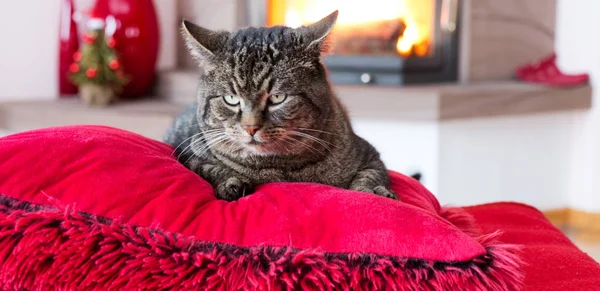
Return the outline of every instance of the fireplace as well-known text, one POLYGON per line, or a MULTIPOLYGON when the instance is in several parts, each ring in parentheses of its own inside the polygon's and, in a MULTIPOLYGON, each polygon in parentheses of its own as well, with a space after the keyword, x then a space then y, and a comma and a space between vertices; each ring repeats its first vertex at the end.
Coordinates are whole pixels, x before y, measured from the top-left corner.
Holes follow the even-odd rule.
POLYGON ((448 82, 457 81, 459 17, 460 0, 278 0, 246 0, 245 18, 248 25, 284 25, 295 27, 315 22, 335 10, 339 10, 338 22, 331 36, 334 48, 324 59, 324 63, 329 68, 331 81, 338 84, 364 84, 397 85, 448 82))

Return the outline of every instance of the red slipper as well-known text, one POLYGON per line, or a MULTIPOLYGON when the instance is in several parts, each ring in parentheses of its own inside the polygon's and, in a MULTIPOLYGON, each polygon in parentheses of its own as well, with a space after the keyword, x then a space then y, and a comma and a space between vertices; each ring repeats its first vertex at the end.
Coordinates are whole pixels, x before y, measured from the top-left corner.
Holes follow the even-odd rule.
POLYGON ((516 77, 522 81, 530 83, 541 84, 556 87, 568 87, 581 85, 589 82, 589 74, 583 74, 567 75, 560 71, 556 64, 556 54, 551 54, 551 55, 537 62, 517 68, 515 72, 516 77))

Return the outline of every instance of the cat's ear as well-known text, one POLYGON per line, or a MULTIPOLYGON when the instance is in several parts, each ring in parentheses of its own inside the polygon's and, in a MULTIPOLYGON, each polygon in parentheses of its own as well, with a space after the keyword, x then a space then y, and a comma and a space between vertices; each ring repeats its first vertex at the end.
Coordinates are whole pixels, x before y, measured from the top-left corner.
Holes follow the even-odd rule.
POLYGON ((338 17, 338 9, 329 15, 318 21, 310 25, 298 28, 305 39, 307 39, 307 48, 312 49, 317 48, 323 53, 328 52, 329 48, 329 41, 328 39, 334 27, 338 17))
POLYGON ((230 33, 221 31, 213 31, 199 26, 187 20, 182 20, 182 33, 189 51, 194 58, 203 66, 211 65, 211 61, 214 59, 214 55, 217 50, 224 45, 230 33))

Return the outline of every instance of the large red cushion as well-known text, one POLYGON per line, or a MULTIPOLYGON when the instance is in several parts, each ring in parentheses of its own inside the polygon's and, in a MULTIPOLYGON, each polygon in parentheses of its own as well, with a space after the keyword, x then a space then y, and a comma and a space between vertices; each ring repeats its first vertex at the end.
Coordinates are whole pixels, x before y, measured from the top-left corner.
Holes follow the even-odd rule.
POLYGON ((211 185, 176 161, 172 147, 129 132, 101 126, 74 126, 25 132, 0 139, 0 213, 0 247, 10 248, 12 256, 0 257, 0 268, 2 284, 11 288, 85 285, 102 290, 109 287, 125 290, 146 286, 170 288, 185 286, 192 288, 248 289, 281 287, 322 290, 323 286, 335 289, 375 289, 384 285, 397 288, 511 290, 519 288, 522 280, 516 246, 498 243, 493 229, 480 234, 470 217, 460 209, 443 209, 433 195, 413 179, 391 172, 392 188, 399 194, 401 202, 369 194, 309 183, 273 183, 259 186, 253 194, 229 203, 215 198, 211 185), (124 272, 134 272, 136 279, 118 280, 124 272), (58 261, 57 256, 70 257, 69 261, 58 261), (154 259, 157 255, 164 259, 159 265, 154 259), (36 236, 35 231, 44 232, 45 238, 36 236), (102 249, 109 241, 111 250, 102 249), (49 240, 54 241, 54 247, 47 246, 49 240), (106 267, 107 256, 112 265, 106 267))
POLYGON ((466 209, 474 218, 483 231, 493 231, 499 229, 503 230, 502 240, 507 243, 519 244, 523 246, 521 255, 525 263, 524 267, 525 277, 525 291, 539 291, 598 290, 600 285, 600 265, 592 258, 580 250, 558 229, 549 222, 540 211, 530 206, 518 203, 500 202, 467 207, 466 209))

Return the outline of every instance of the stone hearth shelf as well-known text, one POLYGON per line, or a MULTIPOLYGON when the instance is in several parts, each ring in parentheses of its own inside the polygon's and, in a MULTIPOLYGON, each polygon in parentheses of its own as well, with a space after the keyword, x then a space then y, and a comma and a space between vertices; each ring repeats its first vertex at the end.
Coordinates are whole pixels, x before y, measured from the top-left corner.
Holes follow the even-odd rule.
MULTIPOLYGON (((352 118, 380 120, 411 121, 440 121, 489 117, 523 115, 587 109, 591 106, 592 89, 588 86, 565 89, 543 87, 509 81, 491 83, 400 87, 346 86, 336 86, 335 90, 346 106, 352 118)), ((157 94, 164 97, 137 101, 123 102, 107 108, 88 108, 76 99, 63 99, 51 101, 8 102, 0 104, 0 128, 12 132, 52 126, 76 124, 102 124, 130 130, 155 139, 160 139, 164 131, 185 105, 193 100, 196 87, 196 77, 192 72, 174 72, 161 75, 157 94)))
POLYGON ((91 108, 86 106, 77 98, 46 101, 36 101, 0 103, 0 131, 9 132, 17 132, 40 128, 69 125, 86 124, 105 125, 125 129, 160 141, 166 129, 184 106, 161 100, 147 100, 121 103, 105 108, 91 108))
MULTIPOLYGON (((425 85, 401 87, 366 86, 356 85, 341 85, 334 88, 337 94, 348 109, 352 117, 380 119, 411 120, 445 120, 500 116, 532 114, 583 109, 591 108, 592 87, 586 86, 565 89, 561 88, 552 88, 522 83, 515 81, 493 81, 468 84, 425 85)), ((158 95, 165 96, 169 100, 176 103, 190 103, 193 99, 197 84, 197 76, 194 72, 181 70, 161 74, 158 86, 158 95)))

